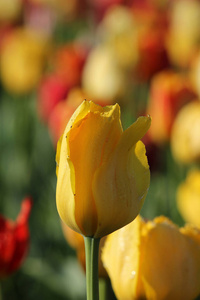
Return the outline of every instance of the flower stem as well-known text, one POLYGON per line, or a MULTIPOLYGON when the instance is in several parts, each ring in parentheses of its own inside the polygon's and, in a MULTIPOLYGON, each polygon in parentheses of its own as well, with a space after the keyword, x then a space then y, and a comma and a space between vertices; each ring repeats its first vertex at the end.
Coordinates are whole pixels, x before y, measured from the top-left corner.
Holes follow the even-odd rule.
POLYGON ((84 237, 85 243, 86 263, 86 280, 87 296, 87 300, 99 300, 99 284, 98 267, 98 263, 99 245, 100 239, 93 238, 89 237, 84 237))

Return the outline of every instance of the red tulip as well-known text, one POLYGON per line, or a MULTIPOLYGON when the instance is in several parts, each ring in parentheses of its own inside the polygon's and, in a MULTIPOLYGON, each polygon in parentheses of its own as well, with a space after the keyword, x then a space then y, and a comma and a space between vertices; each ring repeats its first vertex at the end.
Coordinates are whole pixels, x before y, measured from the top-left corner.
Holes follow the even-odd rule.
POLYGON ((20 212, 15 222, 8 219, 1 215, 0 216, 0 279, 1 279, 9 275, 19 268, 26 256, 29 246, 29 239, 30 237, 28 225, 28 221, 31 209, 32 202, 29 198, 25 198, 22 203, 20 212))

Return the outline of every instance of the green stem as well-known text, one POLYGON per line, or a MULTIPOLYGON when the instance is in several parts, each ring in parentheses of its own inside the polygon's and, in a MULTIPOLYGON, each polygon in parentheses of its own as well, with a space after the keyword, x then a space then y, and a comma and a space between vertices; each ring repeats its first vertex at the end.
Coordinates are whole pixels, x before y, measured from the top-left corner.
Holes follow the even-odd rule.
POLYGON ((99 284, 98 267, 98 263, 99 245, 100 239, 93 238, 89 237, 84 237, 85 243, 86 263, 86 280, 87 296, 87 300, 99 300, 99 284))

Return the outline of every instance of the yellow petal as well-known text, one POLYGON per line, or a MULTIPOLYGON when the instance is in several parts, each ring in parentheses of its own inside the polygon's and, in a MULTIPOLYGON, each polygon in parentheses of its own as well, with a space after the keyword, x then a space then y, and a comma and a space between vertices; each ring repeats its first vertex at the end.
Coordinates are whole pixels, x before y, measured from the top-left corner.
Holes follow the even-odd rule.
POLYGON ((69 226, 76 231, 81 232, 76 222, 75 217, 75 202, 74 198, 75 188, 74 170, 73 165, 69 159, 69 149, 67 141, 67 135, 71 128, 72 124, 75 124, 89 112, 91 104, 90 102, 84 101, 77 109, 71 118, 64 132, 62 139, 58 144, 58 152, 56 155, 56 160, 59 166, 57 169, 57 178, 56 199, 57 209, 60 216, 64 223, 65 223, 69 226))
POLYGON ((162 216, 156 218, 152 221, 145 222, 139 215, 135 220, 126 226, 114 232, 108 236, 103 250, 102 257, 103 262, 111 279, 111 282, 118 300, 137 300, 141 299, 158 300, 175 300, 179 299, 188 300, 196 299, 200 292, 200 231, 195 227, 188 225, 180 229, 167 218, 162 216))
POLYGON ((155 300, 159 299, 163 299, 178 300, 176 299, 190 300, 195 299, 199 292, 199 283, 200 259, 196 259, 199 254, 200 248, 193 241, 182 234, 177 226, 176 226, 166 218, 162 220, 159 218, 154 220, 154 222, 148 222, 143 232, 145 243, 144 245, 143 258, 141 266, 141 272, 143 276, 143 283, 147 299, 155 300))
POLYGON ((145 153, 145 148, 143 144, 139 139, 141 139, 148 129, 150 125, 151 121, 150 117, 140 117, 136 122, 125 131, 124 131, 114 152, 108 161, 105 162, 97 171, 94 177, 93 188, 94 197, 96 202, 96 206, 98 217, 98 227, 95 235, 96 237, 109 234, 132 221, 138 214, 141 208, 149 187, 150 177, 149 167, 145 153), (112 222, 109 221, 112 217, 112 222))
POLYGON ((109 235, 106 240, 105 245, 103 249, 102 256, 103 263, 111 279, 113 289, 118 299, 122 300, 138 299, 142 299, 142 295, 144 295, 141 283, 140 275, 141 247, 141 230, 145 223, 141 217, 137 215, 137 217, 133 222, 109 235))
POLYGON ((60 158, 60 154, 61 146, 63 135, 62 135, 58 141, 57 145, 56 156, 56 175, 58 175, 59 164, 60 158))

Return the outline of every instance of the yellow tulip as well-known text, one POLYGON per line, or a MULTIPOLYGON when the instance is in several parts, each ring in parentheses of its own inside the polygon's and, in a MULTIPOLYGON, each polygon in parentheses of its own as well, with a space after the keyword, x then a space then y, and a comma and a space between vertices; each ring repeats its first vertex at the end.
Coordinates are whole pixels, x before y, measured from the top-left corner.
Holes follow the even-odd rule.
POLYGON ((48 51, 48 41, 42 36, 38 33, 29 29, 20 27, 14 30, 13 30, 12 34, 8 36, 2 48, 0 60, 0 67, 1 79, 5 88, 10 92, 21 95, 22 94, 26 94, 32 91, 37 85, 42 75, 48 51))
POLYGON ((194 299, 200 294, 200 231, 197 229, 188 225, 180 229, 167 218, 162 216, 156 218, 152 221, 145 222, 139 215, 134 221, 107 237, 102 256, 104 265, 111 279, 112 285, 118 300, 139 300, 143 299, 156 300, 190 300, 194 299))
POLYGON ((173 124, 171 135, 171 148, 174 159, 181 163, 187 164, 200 161, 200 105, 200 101, 194 101, 187 104, 182 107, 178 113, 173 124))
POLYGON ((200 170, 191 170, 188 175, 185 181, 186 182, 181 183, 177 191, 177 202, 178 208, 185 221, 191 223, 200 228, 200 170))
POLYGON ((133 17, 133 14, 129 8, 123 5, 115 5, 110 7, 106 12, 104 16, 97 29, 97 35, 101 43, 107 47, 112 52, 112 56, 115 60, 119 67, 126 70, 130 70, 135 65, 138 60, 138 35, 136 27, 136 23, 133 17))
POLYGON ((104 45, 100 45, 91 50, 83 69, 82 78, 82 84, 83 88, 89 96, 90 95, 93 99, 100 99, 105 100, 106 103, 114 103, 114 99, 120 98, 124 95, 126 83, 127 81, 125 72, 121 70, 121 69, 117 63, 112 51, 108 46, 104 45))
POLYGON ((183 0, 181 1, 173 1, 170 12, 170 30, 169 30, 166 42, 169 56, 172 63, 178 66, 183 68, 188 67, 194 55, 198 49, 200 34, 199 28, 200 24, 200 4, 198 0, 192 1, 183 0))
POLYGON ((111 106, 102 107, 93 103, 92 101, 84 101, 77 109, 71 118, 65 130, 63 135, 58 143, 56 159, 57 163, 57 182, 56 199, 58 212, 63 222, 76 231, 86 236, 98 238, 102 237, 112 232, 129 223, 136 217, 140 210, 148 190, 150 178, 150 173, 145 151, 145 147, 140 140, 149 128, 151 121, 151 117, 141 117, 137 119, 138 120, 123 132, 120 119, 120 109, 118 104, 111 106))

